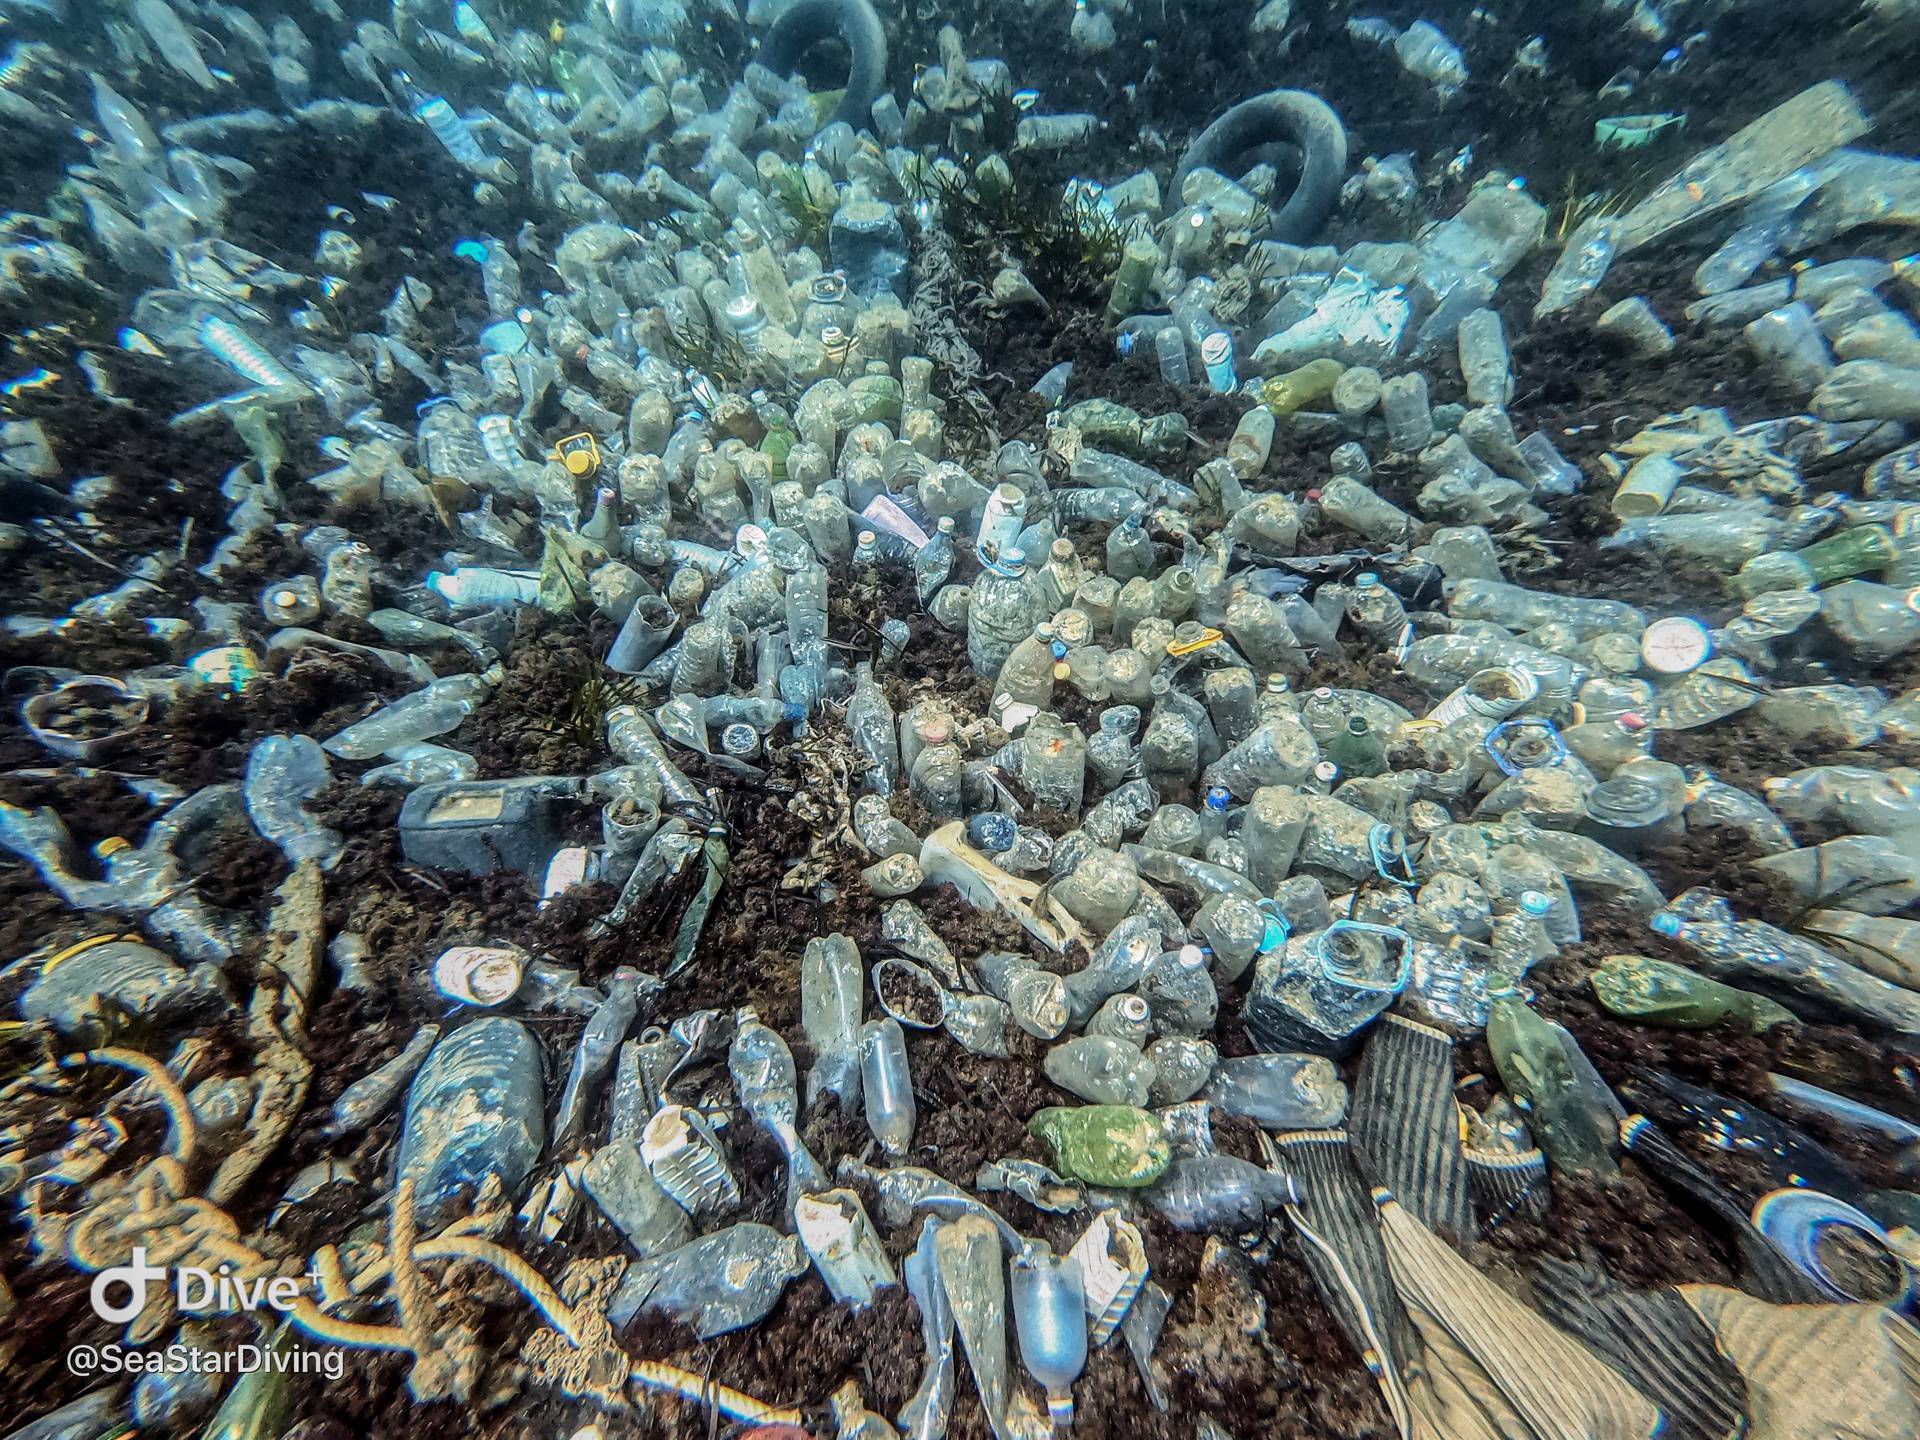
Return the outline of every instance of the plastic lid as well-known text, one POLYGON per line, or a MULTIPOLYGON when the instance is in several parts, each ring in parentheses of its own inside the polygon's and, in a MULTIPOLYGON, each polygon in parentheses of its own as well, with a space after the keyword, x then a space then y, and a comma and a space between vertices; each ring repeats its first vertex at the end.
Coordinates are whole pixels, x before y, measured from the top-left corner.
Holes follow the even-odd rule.
POLYGON ((1207 789, 1205 797, 1205 804, 1209 810, 1224 811, 1228 808, 1231 800, 1231 792, 1226 786, 1214 785, 1207 789))
POLYGON ((1648 723, 1645 717, 1634 711, 1625 711, 1616 718, 1616 722, 1621 728, 1630 732, 1636 732, 1646 728, 1648 723))
POLYGON ((1696 668, 1713 654, 1712 640, 1707 628, 1698 621, 1687 617, 1675 616, 1661 619, 1648 626, 1641 639, 1641 657, 1650 669, 1663 674, 1683 674, 1696 668))
POLYGON ((1519 907, 1525 913, 1536 917, 1545 915, 1550 911, 1552 902, 1549 896, 1540 891, 1526 891, 1519 896, 1519 907))
POLYGON ((1377 573, 1371 572, 1363 572, 1355 578, 1355 588, 1360 589, 1368 589, 1379 586, 1381 582, 1377 573))
POLYGON ((1681 917, 1671 912, 1660 912, 1649 919, 1649 927, 1654 933, 1667 937, 1677 936, 1682 928, 1681 917))
POLYGON ((1232 338, 1224 331, 1215 331, 1203 339, 1200 346, 1200 354, 1204 364, 1213 365, 1226 361, 1232 354, 1232 338))
POLYGON ((1002 551, 999 558, 1002 566, 1010 570, 1018 571, 1024 568, 1026 561, 1026 555, 1023 549, 1017 546, 1013 546, 1002 551))

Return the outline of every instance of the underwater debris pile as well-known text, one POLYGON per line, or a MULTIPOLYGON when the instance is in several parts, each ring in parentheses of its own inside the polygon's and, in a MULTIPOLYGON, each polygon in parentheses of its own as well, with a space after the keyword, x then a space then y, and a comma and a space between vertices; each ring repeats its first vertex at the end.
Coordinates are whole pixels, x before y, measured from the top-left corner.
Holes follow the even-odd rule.
MULTIPOLYGON (((1026 82, 1131 45, 1144 17, 1098 4, 1048 18, 1061 57, 982 58, 964 15, 906 22, 852 0, 719 10, 611 5, 559 22, 475 3, 288 16, 143 0, 67 46, 48 7, 6 6, 5 114, 65 158, 5 221, 0 316, 26 369, 4 387, 9 699, 0 817, 9 918, 0 1186, 12 1208, 0 1337, 29 1437, 117 1432, 635 1434, 726 1425, 848 1435, 1242 1434, 1912 1435, 1920 1008, 1920 663, 1919 163, 1847 79, 1824 76, 1725 116, 1646 110, 1741 33, 1725 14, 1681 42, 1657 8, 1584 7, 1612 42, 1659 58, 1583 90, 1601 154, 1632 151, 1632 187, 1551 210, 1513 170, 1479 171, 1447 118, 1560 77, 1571 45, 1445 14, 1396 20, 1281 3, 1235 18, 1232 45, 1284 46, 1304 76, 1335 53, 1420 105, 1438 138, 1394 151, 1352 93, 1287 85, 1124 144, 1082 78, 1026 82)), ((1878 6, 1854 43, 1912 47, 1910 16, 1878 6)))

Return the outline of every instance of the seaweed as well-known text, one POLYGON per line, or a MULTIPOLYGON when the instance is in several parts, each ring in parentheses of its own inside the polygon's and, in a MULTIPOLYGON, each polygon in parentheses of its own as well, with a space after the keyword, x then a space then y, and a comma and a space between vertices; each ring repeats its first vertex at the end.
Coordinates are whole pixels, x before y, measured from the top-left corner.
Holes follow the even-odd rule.
POLYGON ((1027 174, 1004 170, 999 177, 979 171, 971 179, 959 168, 921 165, 902 176, 911 198, 931 205, 973 278, 984 281, 993 266, 995 254, 1004 249, 1020 262, 1036 286, 1052 300, 1090 300, 1103 296, 1137 222, 1123 220, 1092 190, 1075 182, 1053 189, 1027 174))
POLYGON ((664 340, 672 361, 678 366, 695 370, 726 389, 744 391, 757 376, 752 357, 737 337, 701 318, 690 316, 667 324, 664 340))
POLYGON ((641 706, 646 702, 646 688, 637 678, 610 674, 596 663, 588 662, 577 667, 577 679, 563 714, 546 722, 546 729, 589 751, 597 751, 601 747, 608 713, 623 705, 641 706))
POLYGON ((811 184, 804 168, 789 163, 774 173, 770 183, 771 197, 792 224, 795 240, 824 257, 827 253, 830 226, 833 212, 832 191, 824 198, 811 184))

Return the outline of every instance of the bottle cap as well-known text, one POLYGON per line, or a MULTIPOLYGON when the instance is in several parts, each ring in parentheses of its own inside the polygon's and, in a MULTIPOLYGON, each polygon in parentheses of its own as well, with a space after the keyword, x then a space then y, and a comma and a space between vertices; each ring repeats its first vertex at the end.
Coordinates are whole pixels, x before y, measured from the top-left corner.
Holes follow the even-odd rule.
POLYGON ((1540 891, 1526 891, 1519 896, 1519 906, 1523 913, 1536 917, 1544 916, 1550 911, 1552 902, 1549 896, 1540 891))
POLYGON ((1682 925, 1680 917, 1670 912, 1660 912, 1649 919, 1649 928, 1655 933, 1665 937, 1673 937, 1679 935, 1682 925))
POLYGON ((1706 627, 1697 621, 1686 617, 1673 616, 1661 619, 1648 626, 1641 640, 1641 658, 1650 669, 1662 674, 1683 674, 1695 669, 1710 657, 1713 651, 1712 639, 1706 627))
POLYGON ((1645 717, 1634 711, 1627 711, 1621 713, 1616 719, 1616 723, 1624 730, 1631 732, 1637 732, 1646 728, 1647 724, 1645 717))

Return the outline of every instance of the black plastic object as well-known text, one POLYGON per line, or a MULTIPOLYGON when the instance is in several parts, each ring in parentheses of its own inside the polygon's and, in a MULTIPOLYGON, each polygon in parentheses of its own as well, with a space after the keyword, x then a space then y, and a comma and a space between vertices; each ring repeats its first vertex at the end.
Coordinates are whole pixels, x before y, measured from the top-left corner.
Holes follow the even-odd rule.
POLYGON ((1741 1253, 1740 1289, 1772 1304, 1826 1303, 1829 1297, 1798 1269, 1753 1224, 1745 1208, 1702 1167, 1683 1152, 1644 1115, 1634 1115, 1621 1123, 1621 1139, 1627 1150, 1670 1187, 1683 1193, 1732 1232, 1741 1253))
POLYGON ((1679 1294, 1672 1290, 1638 1291, 1617 1285, 1603 1270, 1546 1258, 1534 1275, 1533 1296, 1546 1317, 1593 1348, 1663 1410, 1669 1422, 1665 1440, 1718 1440, 1743 1433, 1749 1404, 1745 1381, 1716 1344, 1713 1333, 1679 1294))
POLYGON ((1275 209, 1264 238, 1299 244, 1309 243, 1317 236, 1338 197, 1347 169, 1347 137, 1336 111, 1309 91, 1280 89, 1249 98, 1225 111, 1194 140, 1173 180, 1170 195, 1177 205, 1187 173, 1203 166, 1235 179, 1257 159, 1252 153, 1275 144, 1293 144, 1301 150, 1300 178, 1285 204, 1275 209))
POLYGON ((850 53, 850 70, 842 98, 831 119, 850 124, 857 131, 871 128, 871 107, 881 94, 886 72, 888 51, 884 27, 869 0, 795 0, 773 24, 762 43, 759 61, 776 74, 784 77, 797 69, 799 61, 814 44, 837 38, 846 44, 850 53))
POLYGON ((403 855, 408 863, 478 875, 504 870, 539 876, 565 840, 565 807, 577 797, 579 782, 568 777, 532 777, 527 779, 449 782, 421 786, 406 797, 398 821, 403 855))
POLYGON ((1452 1042, 1444 1032, 1389 1013, 1371 1030, 1360 1067, 1348 1124, 1354 1150, 1368 1179, 1389 1189, 1417 1218, 1457 1243, 1476 1238, 1461 1142, 1459 1114, 1453 1098, 1452 1042))

